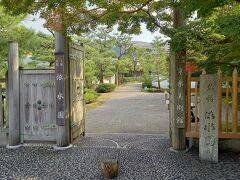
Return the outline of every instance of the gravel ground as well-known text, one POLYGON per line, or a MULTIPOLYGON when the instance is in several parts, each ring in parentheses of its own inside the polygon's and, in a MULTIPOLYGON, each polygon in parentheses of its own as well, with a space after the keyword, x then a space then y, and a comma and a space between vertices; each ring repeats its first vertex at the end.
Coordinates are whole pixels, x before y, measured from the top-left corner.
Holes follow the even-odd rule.
POLYGON ((37 144, 25 144, 20 149, 10 150, 0 146, 0 180, 11 179, 15 179, 19 180, 26 179, 36 180, 41 179, 48 180, 59 179, 100 180, 105 179, 101 176, 100 165, 101 160, 108 159, 117 159, 120 163, 120 173, 117 179, 122 180, 175 180, 188 179, 192 180, 213 179, 219 180, 224 179, 233 180, 240 179, 240 154, 219 152, 219 163, 215 164, 199 161, 198 151, 194 150, 184 153, 175 153, 170 151, 170 147, 168 135, 168 112, 167 112, 163 94, 147 94, 139 91, 141 85, 137 84, 130 84, 117 90, 113 95, 113 97, 102 106, 94 110, 89 111, 87 117, 86 137, 81 138, 76 142, 72 148, 64 151, 55 151, 51 145, 37 144))
POLYGON ((195 150, 185 153, 174 153, 169 150, 169 139, 163 136, 157 135, 149 135, 107 134, 103 135, 91 134, 79 140, 71 149, 63 151, 54 151, 51 145, 32 145, 27 144, 20 148, 15 150, 9 150, 4 147, 0 147, 0 179, 65 179, 98 180, 103 179, 99 167, 101 159, 118 159, 120 163, 120 173, 117 179, 126 180, 141 180, 190 179, 194 180, 199 179, 240 179, 240 158, 239 154, 227 153, 220 152, 219 157, 219 164, 213 164, 199 161, 198 152, 195 150))

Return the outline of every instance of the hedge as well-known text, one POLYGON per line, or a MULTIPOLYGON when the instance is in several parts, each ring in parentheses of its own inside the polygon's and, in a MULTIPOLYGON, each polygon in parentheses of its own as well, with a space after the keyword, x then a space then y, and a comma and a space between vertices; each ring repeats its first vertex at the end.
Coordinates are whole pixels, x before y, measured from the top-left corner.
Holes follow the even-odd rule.
POLYGON ((94 90, 90 89, 85 89, 85 100, 86 104, 88 104, 94 102, 98 97, 98 95, 94 90))
POLYGON ((113 91, 115 91, 113 90, 117 87, 116 86, 115 84, 110 84, 102 83, 104 84, 99 84, 97 88, 96 87, 96 92, 99 93, 107 93, 113 91))

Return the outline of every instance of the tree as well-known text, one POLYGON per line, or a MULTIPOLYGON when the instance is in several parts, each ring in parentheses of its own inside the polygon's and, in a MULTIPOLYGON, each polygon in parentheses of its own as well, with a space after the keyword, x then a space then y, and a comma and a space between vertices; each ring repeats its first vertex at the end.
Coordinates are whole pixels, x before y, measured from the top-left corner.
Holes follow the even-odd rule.
POLYGON ((167 78, 168 76, 168 66, 166 50, 164 48, 163 43, 160 37, 155 37, 152 44, 153 46, 151 54, 152 54, 153 62, 153 72, 155 73, 157 82, 158 82, 158 86, 159 90, 161 88, 160 83, 162 79, 160 78, 167 78))
MULTIPOLYGON (((239 33, 240 28, 238 24, 240 13, 239 15, 240 3, 231 3, 231 5, 226 5, 223 7, 216 8, 212 14, 206 17, 199 18, 193 21, 189 21, 187 25, 183 28, 179 34, 179 36, 185 34, 186 38, 186 45, 188 60, 198 63, 200 68, 204 68, 211 73, 215 73, 220 66, 222 70, 226 74, 232 73, 233 68, 239 66, 239 62, 240 56, 238 49, 239 45, 239 33)), ((175 42, 176 41, 182 38, 177 36, 176 36, 175 42)))
POLYGON ((98 75, 100 83, 103 83, 104 78, 108 78, 113 76, 115 72, 114 71, 114 64, 115 60, 114 58, 116 55, 115 51, 113 50, 114 38, 109 34, 112 30, 105 27, 100 27, 101 28, 98 28, 96 34, 95 32, 95 37, 97 37, 93 40, 96 42, 96 47, 98 47, 98 52, 94 54, 93 59, 95 62, 99 71, 98 75))
POLYGON ((3 9, 0 5, 0 40, 1 38, 0 45, 0 77, 6 76, 5 75, 7 67, 7 58, 8 52, 7 45, 8 41, 13 40, 11 37, 14 35, 14 31, 17 27, 19 23, 23 20, 25 16, 24 15, 15 17, 13 16, 7 15, 6 12, 5 14, 3 9))
POLYGON ((115 63, 116 69, 115 80, 115 84, 118 85, 119 83, 119 75, 122 73, 126 72, 127 67, 130 67, 129 60, 130 59, 126 59, 126 56, 132 51, 133 43, 131 41, 132 37, 126 34, 116 34, 115 37, 115 41, 114 45, 116 46, 117 51, 117 55, 116 57, 117 59, 115 63))
POLYGON ((99 82, 103 84, 104 78, 109 78, 113 76, 115 72, 115 70, 114 66, 116 58, 116 54, 114 50, 113 49, 114 45, 114 41, 115 39, 108 33, 112 31, 113 30, 103 27, 98 28, 95 32, 91 33, 84 34, 85 37, 83 38, 76 36, 75 35, 73 39, 79 42, 83 42, 85 45, 85 50, 86 54, 85 59, 85 72, 86 84, 88 88, 92 88, 94 85, 94 81, 101 81, 99 82))
POLYGON ((43 67, 48 66, 54 62, 54 42, 53 37, 40 33, 38 33, 33 30, 28 29, 19 23, 27 16, 25 15, 15 16, 11 16, 5 13, 3 8, 0 6, 0 37, 1 41, 0 44, 0 77, 4 77, 7 70, 7 63, 8 49, 7 45, 9 41, 15 41, 19 43, 19 50, 20 62, 22 67, 31 68, 38 66, 43 67), (31 62, 27 64, 23 62, 28 57, 30 57, 31 62))

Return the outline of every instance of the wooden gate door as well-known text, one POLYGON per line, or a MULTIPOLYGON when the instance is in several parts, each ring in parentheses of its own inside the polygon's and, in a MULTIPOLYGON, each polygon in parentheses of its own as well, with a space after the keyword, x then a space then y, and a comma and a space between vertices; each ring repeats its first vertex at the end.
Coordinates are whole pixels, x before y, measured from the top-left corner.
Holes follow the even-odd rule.
POLYGON ((20 131, 21 135, 21 142, 32 141, 56 141, 56 117, 55 112, 56 114, 55 105, 55 74, 54 70, 21 70, 20 73, 20 121, 21 127, 20 131))
POLYGON ((69 66, 70 72, 69 70, 70 76, 70 134, 71 142, 72 142, 78 137, 81 135, 85 135, 85 110, 84 89, 84 51, 82 46, 71 43, 69 45, 69 62, 70 68, 69 66))

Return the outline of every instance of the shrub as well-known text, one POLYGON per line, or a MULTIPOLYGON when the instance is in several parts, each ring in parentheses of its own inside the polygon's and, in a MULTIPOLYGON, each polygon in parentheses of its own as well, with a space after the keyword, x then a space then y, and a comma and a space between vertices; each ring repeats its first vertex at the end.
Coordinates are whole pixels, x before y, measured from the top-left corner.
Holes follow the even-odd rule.
POLYGON ((143 82, 142 84, 142 88, 146 88, 144 87, 151 88, 152 86, 152 82, 143 82))
POLYGON ((151 88, 152 86, 152 77, 148 74, 144 74, 142 77, 142 88, 146 88, 144 87, 151 88))
POLYGON ((98 95, 94 90, 90 89, 85 89, 85 98, 86 104, 88 104, 94 102, 98 97, 98 95))
POLYGON ((123 81, 124 79, 124 82, 140 82, 141 81, 141 77, 124 77, 123 81))
POLYGON ((145 91, 153 93, 156 92, 157 92, 157 88, 149 88, 145 91))
POLYGON ((144 89, 145 92, 154 93, 159 93, 166 92, 162 89, 160 89, 154 87, 150 88, 144 89))
POLYGON ((105 84, 99 84, 97 88, 96 89, 97 92, 100 93, 107 93, 113 91, 116 87, 116 85, 114 84, 107 84, 103 83, 105 84))

